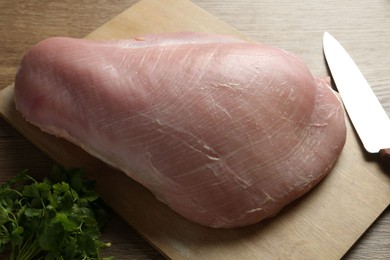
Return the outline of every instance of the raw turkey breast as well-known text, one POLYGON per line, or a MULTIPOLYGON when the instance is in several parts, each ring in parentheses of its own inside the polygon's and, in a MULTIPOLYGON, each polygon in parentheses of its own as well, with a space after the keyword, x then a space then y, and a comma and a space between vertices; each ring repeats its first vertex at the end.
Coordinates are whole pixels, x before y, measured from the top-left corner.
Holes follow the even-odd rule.
POLYGON ((346 132, 343 110, 338 99, 325 81, 313 77, 303 62, 294 55, 280 49, 261 44, 249 43, 226 36, 198 33, 169 33, 143 36, 135 39, 103 42, 68 38, 51 38, 34 45, 23 58, 15 83, 15 100, 17 108, 29 122, 38 126, 44 131, 69 140, 110 165, 119 169, 154 193, 156 197, 184 217, 200 224, 215 227, 232 227, 248 225, 274 215, 291 202, 306 193, 328 174, 335 163, 345 143, 346 132))

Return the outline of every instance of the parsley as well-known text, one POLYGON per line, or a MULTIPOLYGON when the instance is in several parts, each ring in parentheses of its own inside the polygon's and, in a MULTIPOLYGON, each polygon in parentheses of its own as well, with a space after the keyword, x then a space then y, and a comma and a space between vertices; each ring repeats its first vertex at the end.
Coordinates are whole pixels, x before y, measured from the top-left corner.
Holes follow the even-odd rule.
POLYGON ((106 223, 107 215, 97 193, 93 189, 95 183, 84 179, 84 172, 80 169, 66 170, 56 166, 52 169, 50 179, 46 178, 39 182, 27 174, 27 170, 23 171, 11 180, 0 186, 0 252, 10 251, 10 259, 26 260, 37 259, 110 259, 100 257, 100 249, 109 247, 111 243, 105 243, 99 240, 101 234, 100 229, 106 223))

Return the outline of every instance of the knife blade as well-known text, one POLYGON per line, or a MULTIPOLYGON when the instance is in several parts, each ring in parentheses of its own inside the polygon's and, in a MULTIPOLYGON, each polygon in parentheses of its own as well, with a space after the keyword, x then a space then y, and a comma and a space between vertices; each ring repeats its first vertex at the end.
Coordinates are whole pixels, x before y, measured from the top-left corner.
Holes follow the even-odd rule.
POLYGON ((390 162, 390 121, 386 112, 380 103, 369 84, 351 57, 339 42, 329 33, 325 32, 323 36, 323 49, 326 60, 340 96, 348 115, 365 149, 370 153, 379 153, 385 161, 390 162))

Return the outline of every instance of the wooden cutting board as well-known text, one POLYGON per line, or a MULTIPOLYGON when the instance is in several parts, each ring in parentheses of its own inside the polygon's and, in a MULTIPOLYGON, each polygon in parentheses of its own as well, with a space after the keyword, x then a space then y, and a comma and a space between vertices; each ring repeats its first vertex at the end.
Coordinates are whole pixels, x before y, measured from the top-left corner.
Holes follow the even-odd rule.
MULTIPOLYGON (((329 176, 311 192, 287 208, 274 218, 245 228, 221 230, 204 227, 187 221, 156 200, 150 192, 121 173, 114 170, 93 158, 72 144, 42 133, 39 129, 26 123, 14 108, 13 95, 13 86, 9 86, 0 92, 0 114, 19 131, 56 161, 68 167, 82 167, 86 169, 90 177, 96 179, 98 184, 97 188, 103 198, 136 230, 167 257, 177 259, 189 258, 216 259, 273 259, 277 258, 320 259, 337 259, 342 256, 390 203, 390 180, 389 169, 382 168, 374 156, 368 156, 363 150, 348 122, 347 143, 334 169, 329 176)), ((112 39, 127 38, 141 34, 174 31, 199 31, 214 32, 233 35, 250 40, 236 30, 186 0, 143 0, 88 35, 88 39, 112 39)))

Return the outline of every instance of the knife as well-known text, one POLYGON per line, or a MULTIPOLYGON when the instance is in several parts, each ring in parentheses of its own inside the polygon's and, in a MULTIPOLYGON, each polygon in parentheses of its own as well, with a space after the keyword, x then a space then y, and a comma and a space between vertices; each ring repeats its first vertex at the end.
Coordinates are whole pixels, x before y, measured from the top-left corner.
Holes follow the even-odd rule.
POLYGON ((323 36, 323 48, 327 63, 347 113, 365 149, 370 153, 379 153, 381 157, 385 162, 390 163, 390 121, 386 112, 382 106, 365 78, 351 57, 338 41, 326 31, 323 36))

